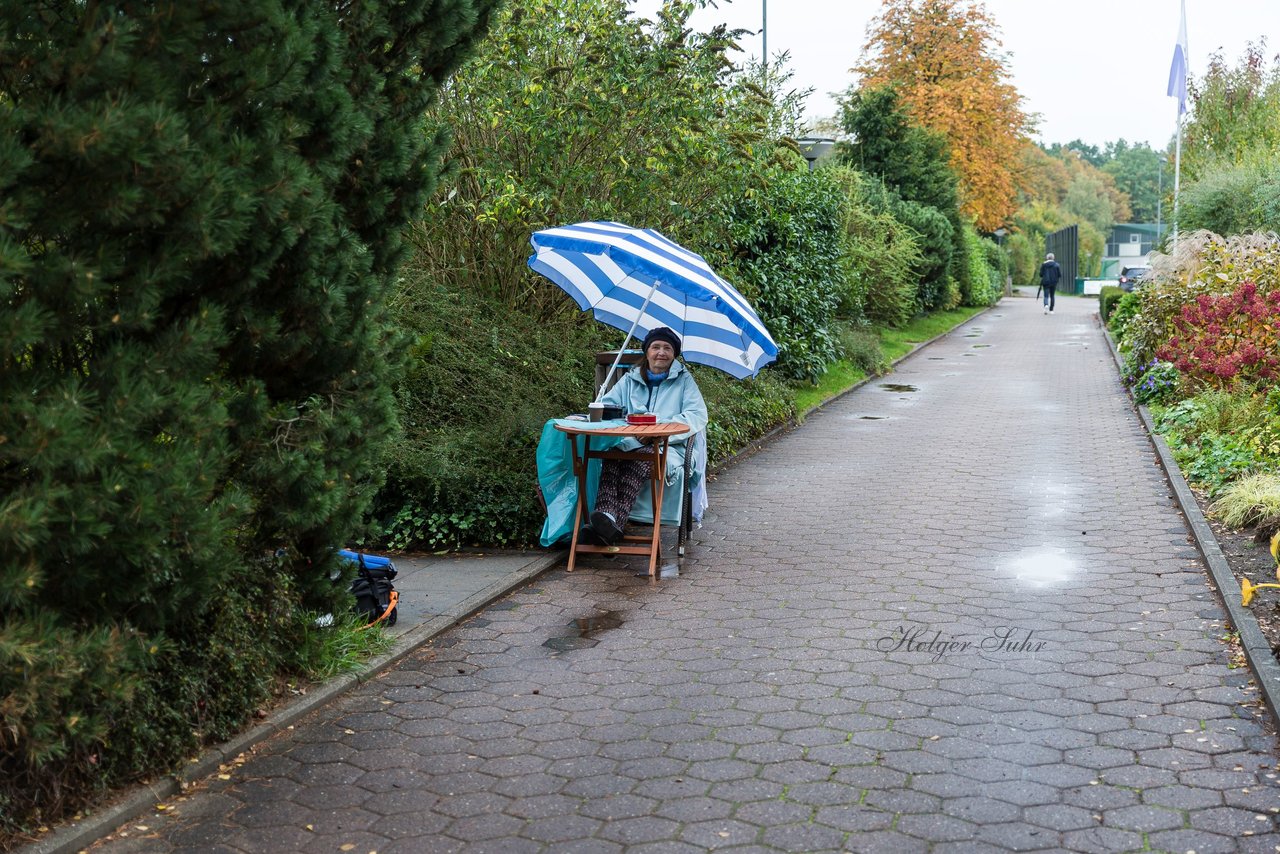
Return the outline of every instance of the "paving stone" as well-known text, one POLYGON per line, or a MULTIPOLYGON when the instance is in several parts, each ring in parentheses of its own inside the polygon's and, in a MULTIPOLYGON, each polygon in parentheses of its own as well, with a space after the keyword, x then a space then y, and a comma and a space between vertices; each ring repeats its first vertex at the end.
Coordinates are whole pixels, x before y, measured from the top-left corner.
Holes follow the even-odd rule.
POLYGON ((1062 835, 1062 845, 1072 851, 1086 852, 1086 854, 1113 854, 1113 852, 1139 850, 1143 848, 1143 837, 1135 832, 1103 827, 1094 828, 1068 832, 1062 835))
POLYGON ((979 826, 971 822, 945 815, 933 814, 903 815, 897 823, 896 828, 900 833, 932 843, 960 841, 973 839, 977 834, 979 826))
POLYGON ((1254 811, 1230 807, 1219 807, 1193 811, 1190 815, 1190 824, 1194 829, 1225 834, 1238 837, 1247 832, 1251 834, 1274 830, 1274 817, 1260 814, 1254 811))
POLYGON ((1197 830, 1182 829, 1156 833, 1149 835, 1149 843, 1154 850, 1181 852, 1193 851, 1197 854, 1226 854, 1242 850, 1237 841, 1230 837, 1197 830))
POLYGON ((527 820, 533 820, 574 814, 580 803, 579 799, 560 794, 516 798, 507 809, 507 813, 527 820))
POLYGON ((608 821, 598 834, 602 838, 616 841, 627 846, 650 842, 656 842, 673 838, 679 831, 680 824, 670 820, 652 816, 645 816, 608 821))
POLYGON ((982 841, 1012 851, 1033 851, 1058 848, 1059 844, 1059 833, 1037 826, 1013 822, 1000 824, 986 824, 978 829, 978 838, 982 841))
POLYGON ((1064 831, 1081 830, 1098 826, 1100 818, 1091 810, 1065 804, 1052 804, 1027 808, 1024 812, 1024 817, 1028 823, 1056 831, 1064 831))
POLYGON ((769 800, 743 804, 735 810, 734 817, 741 821, 768 828, 778 825, 808 821, 814 813, 813 807, 806 805, 777 800, 769 800))
POLYGON ((1176 810, 1157 806, 1136 805, 1108 811, 1103 814, 1106 826, 1139 831, 1144 833, 1183 827, 1184 823, 1182 813, 1176 810))
POLYGON ((575 840, 594 836, 597 830, 602 826, 602 822, 575 815, 565 815, 541 819, 528 823, 522 831, 522 835, 540 842, 560 845, 575 840))
POLYGON ((773 848, 788 851, 826 851, 839 850, 843 844, 844 834, 834 829, 819 825, 804 823, 796 824, 772 824, 765 829, 762 836, 762 843, 773 848))
POLYGON ((450 824, 445 832, 451 836, 466 842, 495 839, 518 834, 523 825, 522 820, 496 812, 454 820, 450 824))
POLYGON ((1143 801, 1150 804, 1181 810, 1193 810, 1223 805, 1223 794, 1215 790, 1176 785, 1145 789, 1142 793, 1143 801))
POLYGON ((654 799, 625 794, 598 798, 591 798, 584 801, 578 811, 582 815, 603 820, 607 822, 628 818, 646 817, 653 814, 658 804, 654 799))

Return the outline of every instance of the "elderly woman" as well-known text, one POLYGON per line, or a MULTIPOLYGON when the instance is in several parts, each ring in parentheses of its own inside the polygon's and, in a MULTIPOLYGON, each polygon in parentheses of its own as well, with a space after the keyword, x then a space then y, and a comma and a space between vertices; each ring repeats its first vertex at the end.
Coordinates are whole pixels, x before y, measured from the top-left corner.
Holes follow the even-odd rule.
MULTIPOLYGON (((659 327, 650 331, 642 342, 642 361, 626 373, 602 399, 605 405, 619 407, 626 413, 655 413, 661 421, 678 421, 689 425, 691 431, 670 441, 667 467, 682 467, 688 438, 704 429, 709 421, 706 405, 693 377, 678 359, 682 344, 675 332, 667 327, 659 327)), ((603 460, 595 504, 589 524, 583 527, 579 537, 589 542, 612 544, 623 536, 623 528, 642 487, 649 479, 653 449, 636 438, 629 438, 616 449, 633 453, 636 460, 603 460)))

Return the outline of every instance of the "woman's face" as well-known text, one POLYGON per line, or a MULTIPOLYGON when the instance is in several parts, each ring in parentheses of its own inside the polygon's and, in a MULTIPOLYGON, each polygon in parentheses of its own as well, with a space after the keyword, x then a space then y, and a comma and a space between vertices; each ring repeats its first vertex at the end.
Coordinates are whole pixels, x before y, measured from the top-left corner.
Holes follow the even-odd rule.
POLYGON ((675 352, 673 347, 669 342, 662 340, 656 340, 651 343, 645 352, 650 370, 657 374, 667 372, 675 358, 675 352))

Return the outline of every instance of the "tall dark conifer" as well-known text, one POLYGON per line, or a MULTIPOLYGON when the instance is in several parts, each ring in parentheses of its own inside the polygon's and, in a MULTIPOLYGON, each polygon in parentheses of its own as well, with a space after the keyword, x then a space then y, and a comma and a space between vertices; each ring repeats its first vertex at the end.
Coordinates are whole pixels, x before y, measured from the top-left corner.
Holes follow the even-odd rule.
POLYGON ((321 601, 333 552, 349 536, 380 478, 375 466, 395 421, 388 380, 398 355, 385 299, 401 256, 400 232, 434 182, 445 141, 425 126, 422 116, 441 85, 485 28, 496 0, 163 0, 60 2, 35 0, 0 7, 0 778, 0 815, 15 816, 14 790, 50 763, 83 759, 161 658, 202 643, 191 628, 240 569, 281 548, 299 598, 321 601))

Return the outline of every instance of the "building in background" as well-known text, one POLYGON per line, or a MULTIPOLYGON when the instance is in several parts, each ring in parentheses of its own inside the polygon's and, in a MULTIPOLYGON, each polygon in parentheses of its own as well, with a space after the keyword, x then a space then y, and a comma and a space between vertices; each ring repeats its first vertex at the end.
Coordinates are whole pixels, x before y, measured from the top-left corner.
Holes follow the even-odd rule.
POLYGON ((1150 252, 1159 245, 1158 234, 1160 227, 1156 223, 1128 223, 1114 225, 1107 237, 1101 269, 1101 278, 1117 278, 1122 268, 1136 266, 1148 266, 1150 252))

